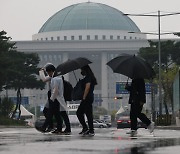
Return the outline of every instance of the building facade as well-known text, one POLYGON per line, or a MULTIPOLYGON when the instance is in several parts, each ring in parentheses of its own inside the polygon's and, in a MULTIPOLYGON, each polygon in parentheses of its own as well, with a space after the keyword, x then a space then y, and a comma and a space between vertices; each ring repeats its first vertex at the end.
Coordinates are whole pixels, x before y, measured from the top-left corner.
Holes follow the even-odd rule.
MULTIPOLYGON (((95 87, 95 96, 94 105, 103 107, 109 111, 118 110, 122 104, 122 106, 126 106, 128 101, 128 95, 123 95, 123 99, 121 101, 113 99, 116 95, 116 82, 127 82, 127 77, 119 74, 115 74, 106 64, 107 62, 123 53, 132 54, 137 54, 140 48, 149 46, 145 34, 141 34, 140 30, 134 22, 120 11, 104 4, 89 2, 85 3, 78 3, 65 8, 56 13, 48 19, 40 29, 38 33, 32 36, 32 41, 17 41, 16 45, 18 50, 25 53, 32 52, 38 53, 40 60, 39 66, 43 67, 46 63, 50 62, 57 66, 66 60, 81 57, 86 57, 94 63, 90 64, 99 84, 95 87)), ((36 105, 44 105, 47 99, 46 93, 47 89, 41 90, 26 90, 23 93, 24 96, 33 96, 33 101, 35 101, 36 105)), ((77 83, 76 78, 72 72, 65 75, 65 78, 69 80, 74 85, 77 83)), ((77 78, 82 78, 78 69, 75 73, 77 78)))

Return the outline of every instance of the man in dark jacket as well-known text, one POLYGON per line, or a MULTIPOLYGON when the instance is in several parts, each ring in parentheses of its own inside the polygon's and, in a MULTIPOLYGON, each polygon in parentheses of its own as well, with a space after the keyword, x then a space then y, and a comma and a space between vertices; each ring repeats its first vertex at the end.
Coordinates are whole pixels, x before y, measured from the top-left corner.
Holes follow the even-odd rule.
POLYGON ((145 83, 143 78, 136 78, 138 79, 133 79, 131 85, 126 85, 125 89, 127 89, 130 93, 129 100, 129 104, 131 104, 130 114, 131 126, 131 131, 128 133, 132 136, 138 135, 137 134, 137 118, 139 118, 142 122, 146 124, 148 129, 149 129, 150 133, 152 133, 154 129, 154 122, 151 122, 144 113, 141 113, 143 108, 144 103, 146 103, 145 87, 145 83))

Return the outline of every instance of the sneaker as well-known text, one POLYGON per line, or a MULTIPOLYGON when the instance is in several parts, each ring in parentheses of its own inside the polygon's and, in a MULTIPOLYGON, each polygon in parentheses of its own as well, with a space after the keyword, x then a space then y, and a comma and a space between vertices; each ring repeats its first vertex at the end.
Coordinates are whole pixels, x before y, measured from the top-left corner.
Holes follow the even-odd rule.
POLYGON ((125 133, 127 134, 131 134, 132 132, 136 132, 137 134, 137 130, 131 130, 125 133))
POLYGON ((137 135, 137 130, 131 130, 125 133, 128 134, 132 137, 138 136, 137 135))
POLYGON ((39 130, 38 131, 42 132, 43 133, 47 132, 46 131, 46 128, 42 127, 41 127, 37 129, 39 130))
POLYGON ((70 135, 71 133, 71 131, 65 130, 62 132, 64 135, 70 135))
POLYGON ((46 132, 50 132, 53 131, 53 128, 48 128, 47 127, 46 132))
POLYGON ((57 129, 54 130, 50 133, 57 134, 62 134, 63 132, 57 129))
POLYGON ((95 135, 94 131, 89 131, 88 136, 95 136, 95 135))
POLYGON ((152 133, 153 132, 155 127, 155 123, 154 122, 150 122, 152 123, 147 127, 150 133, 152 133))
POLYGON ((87 129, 81 129, 83 130, 79 133, 80 135, 85 133, 89 130, 87 129))
POLYGON ((87 132, 83 133, 83 136, 94 136, 95 135, 94 131, 88 131, 90 130, 86 131, 87 132))

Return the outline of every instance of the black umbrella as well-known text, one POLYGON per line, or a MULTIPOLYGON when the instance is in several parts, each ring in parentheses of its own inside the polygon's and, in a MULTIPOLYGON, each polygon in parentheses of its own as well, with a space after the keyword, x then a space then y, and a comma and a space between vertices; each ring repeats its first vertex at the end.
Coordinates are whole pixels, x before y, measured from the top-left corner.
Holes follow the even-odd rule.
POLYGON ((150 79, 154 77, 155 73, 153 69, 152 68, 149 63, 142 58, 138 57, 134 55, 123 54, 119 56, 109 61, 109 62, 106 64, 112 68, 113 72, 122 74, 126 76, 127 76, 132 79, 135 78, 139 78, 150 79))
POLYGON ((91 62, 91 61, 86 58, 82 57, 78 57, 80 58, 71 59, 66 61, 67 62, 61 63, 61 64, 57 66, 56 70, 58 73, 58 75, 63 75, 72 71, 82 68, 82 67, 87 65, 93 62, 91 62))

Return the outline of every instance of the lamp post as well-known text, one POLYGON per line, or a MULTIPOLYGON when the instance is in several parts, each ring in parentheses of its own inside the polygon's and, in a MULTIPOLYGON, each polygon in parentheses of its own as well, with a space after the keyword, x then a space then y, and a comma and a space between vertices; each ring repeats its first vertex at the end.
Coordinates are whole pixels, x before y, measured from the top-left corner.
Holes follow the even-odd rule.
POLYGON ((158 11, 158 48, 159 62, 159 113, 161 116, 162 112, 162 88, 161 73, 161 41, 160 28, 161 28, 160 21, 160 11, 158 11))
MULTIPOLYGON (((147 34, 158 35, 158 54, 159 60, 158 58, 159 64, 159 76, 158 80, 159 84, 159 114, 162 115, 162 88, 161 73, 161 35, 172 34, 174 34, 178 32, 171 33, 173 32, 169 33, 161 33, 161 17, 176 15, 179 15, 180 13, 180 12, 173 13, 161 14, 159 10, 158 11, 157 15, 155 14, 125 14, 123 15, 130 16, 137 16, 152 17, 157 17, 158 19, 158 33, 141 33, 143 34, 147 34)), ((137 33, 135 32, 129 32, 132 33, 137 33)))

